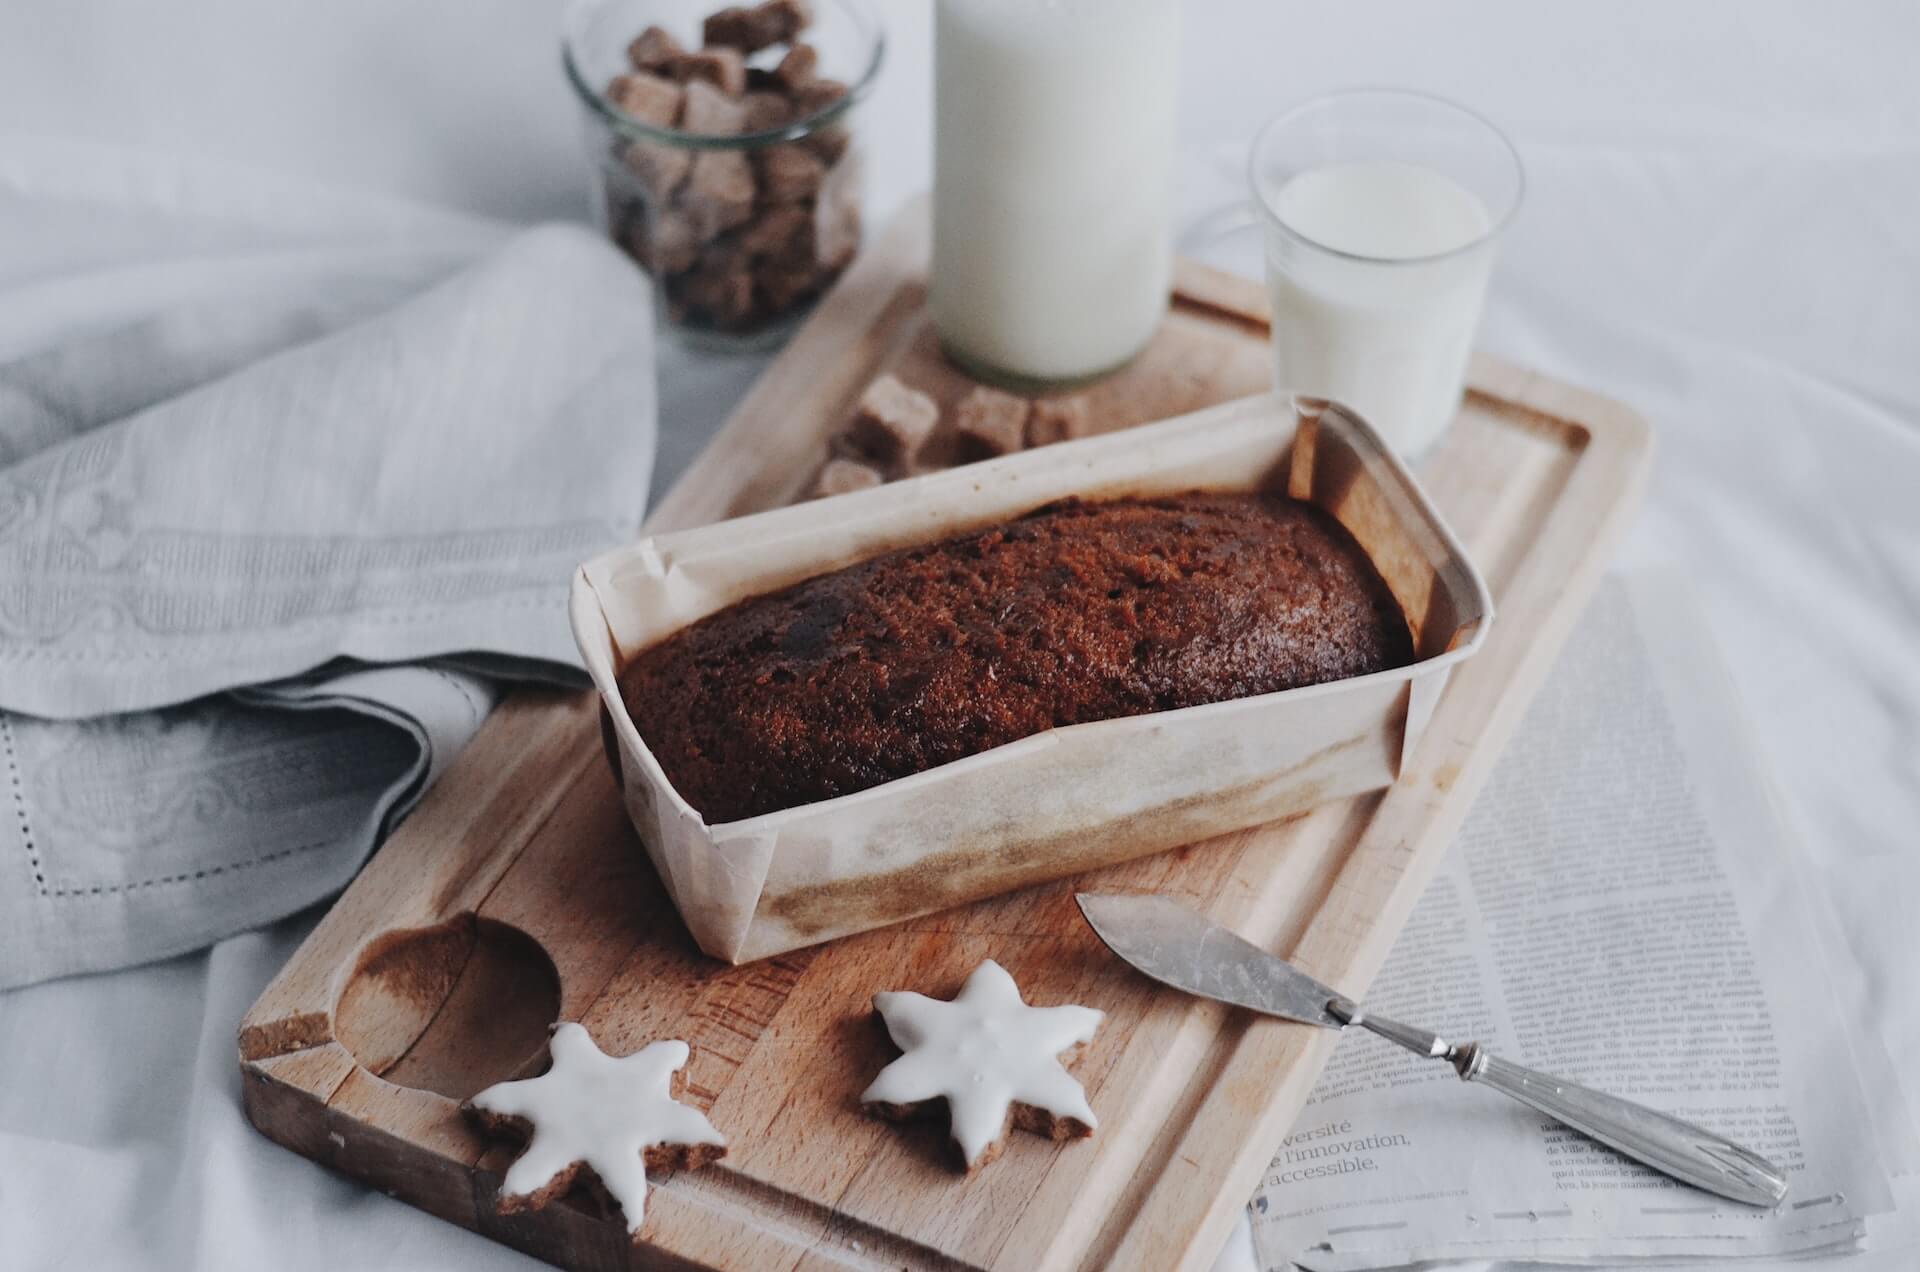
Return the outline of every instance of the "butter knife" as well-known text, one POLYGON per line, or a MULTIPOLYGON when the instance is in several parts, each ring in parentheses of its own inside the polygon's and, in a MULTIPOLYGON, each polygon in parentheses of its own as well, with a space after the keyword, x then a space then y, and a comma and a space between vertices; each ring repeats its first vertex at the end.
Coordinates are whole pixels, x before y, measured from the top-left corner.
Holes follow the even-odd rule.
POLYGON ((1451 1044, 1436 1034, 1371 1013, 1286 962, 1170 899, 1150 894, 1079 894, 1075 898, 1094 932, 1116 955, 1146 976, 1181 991, 1296 1022, 1337 1029, 1356 1025, 1422 1056, 1448 1061, 1463 1080, 1490 1086, 1624 1154, 1689 1185, 1750 1206, 1773 1207, 1785 1197, 1789 1184, 1778 1166, 1750 1150, 1698 1126, 1634 1103, 1499 1059, 1477 1043, 1451 1044))

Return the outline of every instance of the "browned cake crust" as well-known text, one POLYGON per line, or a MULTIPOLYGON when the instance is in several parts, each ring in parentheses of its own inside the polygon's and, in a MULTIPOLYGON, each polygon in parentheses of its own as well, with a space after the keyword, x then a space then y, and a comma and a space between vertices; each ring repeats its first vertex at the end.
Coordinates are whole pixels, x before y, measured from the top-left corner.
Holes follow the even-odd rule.
POLYGON ((1312 506, 1283 496, 1191 493, 1159 499, 1056 503, 999 526, 884 555, 721 610, 642 653, 620 676, 626 707, 672 785, 710 823, 723 823, 860 791, 1056 727, 1257 695, 1403 666, 1413 658, 1408 626, 1378 574, 1343 527, 1312 506))

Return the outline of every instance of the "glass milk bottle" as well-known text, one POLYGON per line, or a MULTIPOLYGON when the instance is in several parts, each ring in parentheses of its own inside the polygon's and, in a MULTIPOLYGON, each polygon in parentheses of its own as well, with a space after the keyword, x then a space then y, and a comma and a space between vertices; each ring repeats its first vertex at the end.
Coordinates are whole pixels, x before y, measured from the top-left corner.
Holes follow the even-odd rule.
POLYGON ((1095 378, 1126 363, 1149 342, 1165 310, 1170 286, 1172 169, 1178 63, 1179 0, 935 0, 935 155, 932 316, 947 355, 978 377, 1024 387, 1057 386, 1095 378))

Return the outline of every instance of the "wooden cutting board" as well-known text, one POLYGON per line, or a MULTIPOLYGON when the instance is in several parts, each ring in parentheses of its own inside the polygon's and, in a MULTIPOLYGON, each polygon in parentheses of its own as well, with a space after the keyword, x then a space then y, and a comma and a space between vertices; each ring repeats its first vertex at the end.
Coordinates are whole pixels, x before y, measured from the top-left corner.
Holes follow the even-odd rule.
MULTIPOLYGON (((1389 790, 1137 862, 739 968, 696 952, 632 834, 602 754, 592 695, 525 692, 510 699, 359 876, 245 1017, 239 1039, 246 1111, 264 1135, 434 1214, 556 1263, 577 1268, 1206 1268, 1326 1061, 1336 1035, 1225 1009, 1152 986, 1113 960, 1081 923, 1070 896, 1076 888, 1156 890, 1179 897, 1356 997, 1365 990, 1587 598, 1641 485, 1651 447, 1645 423, 1610 401, 1482 356, 1459 420, 1421 475, 1490 583, 1500 612, 1484 650, 1458 670, 1402 778, 1389 790), (578 1019, 615 1055, 670 1036, 691 1042, 683 1098, 707 1111, 732 1148, 719 1166, 658 1179, 638 1246, 588 1198, 506 1219, 492 1205, 510 1150, 477 1135, 457 1113, 459 1099, 494 1081, 540 1070, 548 1023, 578 1019), (1062 1145, 1017 1132, 1004 1156, 969 1178, 952 1169, 943 1126, 886 1124, 863 1117, 856 1096, 894 1052, 868 1011, 874 991, 905 987, 947 997, 983 957, 1004 963, 1034 1002, 1098 1006, 1108 1017, 1078 1069, 1101 1123, 1094 1139, 1062 1145)), ((940 359, 925 318, 925 210, 915 208, 859 260, 656 511, 649 531, 686 527, 783 503, 805 488, 860 389, 886 369, 950 402, 967 382, 940 359)), ((1176 414, 1266 387, 1265 298, 1255 284, 1183 264, 1170 313, 1151 350, 1091 394, 1102 419, 1116 426, 1176 414)))

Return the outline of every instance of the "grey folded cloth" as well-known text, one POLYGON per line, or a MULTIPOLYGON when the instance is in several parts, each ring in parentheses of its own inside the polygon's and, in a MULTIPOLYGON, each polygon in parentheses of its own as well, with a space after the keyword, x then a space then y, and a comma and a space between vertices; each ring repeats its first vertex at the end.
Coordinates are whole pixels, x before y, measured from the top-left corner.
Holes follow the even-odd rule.
POLYGON ((601 240, 579 228, 546 227, 508 238, 475 230, 447 241, 259 248, 209 261, 73 272, 68 290, 0 259, 0 987, 164 957, 297 910, 344 886, 377 839, 484 720, 504 675, 581 683, 563 606, 576 563, 637 531, 652 466, 655 404, 650 297, 638 273, 601 240), (40 333, 18 301, 79 297, 40 333))

